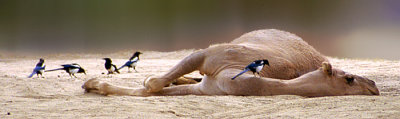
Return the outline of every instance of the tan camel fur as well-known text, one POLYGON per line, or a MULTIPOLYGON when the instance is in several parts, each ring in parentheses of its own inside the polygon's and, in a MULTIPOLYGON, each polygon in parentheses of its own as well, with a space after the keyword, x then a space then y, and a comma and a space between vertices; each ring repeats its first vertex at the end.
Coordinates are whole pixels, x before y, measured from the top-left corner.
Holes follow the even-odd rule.
POLYGON ((313 97, 318 96, 351 95, 379 95, 379 91, 376 87, 374 82, 369 79, 347 73, 341 70, 332 68, 327 59, 304 41, 296 35, 278 30, 271 29, 254 31, 243 35, 230 43, 210 46, 209 48, 197 51, 185 58, 168 72, 162 76, 147 78, 144 82, 144 88, 135 89, 126 87, 115 86, 111 84, 95 79, 88 80, 82 87, 87 91, 104 95, 123 95, 142 96, 165 95, 186 95, 190 94, 197 95, 284 95, 288 94, 313 97), (271 66, 265 66, 260 73, 260 77, 254 77, 251 72, 246 73, 238 77, 234 80, 230 80, 233 76, 242 71, 244 67, 253 61, 260 59, 268 59, 271 66), (204 77, 200 83, 168 87, 164 87, 184 75, 192 72, 198 70, 204 77))

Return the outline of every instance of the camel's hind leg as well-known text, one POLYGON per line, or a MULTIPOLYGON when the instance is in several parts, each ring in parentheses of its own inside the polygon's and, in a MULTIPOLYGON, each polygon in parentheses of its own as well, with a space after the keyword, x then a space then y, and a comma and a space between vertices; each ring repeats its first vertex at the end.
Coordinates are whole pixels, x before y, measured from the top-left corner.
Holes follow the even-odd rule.
POLYGON ((162 91, 153 93, 149 92, 144 88, 135 88, 137 89, 126 87, 122 87, 113 85, 106 82, 101 81, 97 79, 91 79, 84 83, 82 87, 86 92, 90 93, 94 93, 102 95, 120 95, 141 96, 162 96, 187 95, 191 94, 196 95, 203 95, 203 93, 201 92, 198 84, 193 84, 176 86, 164 88, 162 91))
POLYGON ((160 77, 155 77, 147 78, 145 81, 144 85, 149 92, 158 92, 162 90, 164 86, 165 86, 171 83, 175 80, 184 75, 192 72, 199 69, 200 67, 203 63, 204 59, 204 55, 202 51, 198 51, 198 52, 193 53, 189 56, 185 58, 175 66, 168 71, 167 73, 160 77))

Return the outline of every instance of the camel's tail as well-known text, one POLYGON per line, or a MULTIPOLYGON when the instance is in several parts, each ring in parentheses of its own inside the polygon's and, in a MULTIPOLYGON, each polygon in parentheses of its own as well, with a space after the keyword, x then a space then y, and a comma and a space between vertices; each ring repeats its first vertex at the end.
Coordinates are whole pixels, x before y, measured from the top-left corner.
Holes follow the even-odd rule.
POLYGON ((250 70, 251 69, 247 69, 247 68, 232 78, 231 79, 233 80, 237 77, 250 70))

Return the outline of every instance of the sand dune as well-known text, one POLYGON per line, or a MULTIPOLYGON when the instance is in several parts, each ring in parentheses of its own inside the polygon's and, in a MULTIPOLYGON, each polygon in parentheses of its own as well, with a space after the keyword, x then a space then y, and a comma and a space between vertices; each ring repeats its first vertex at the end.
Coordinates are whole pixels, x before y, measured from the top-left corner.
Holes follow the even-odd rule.
MULTIPOLYGON (((127 69, 123 69, 120 74, 109 76, 101 73, 106 72, 103 66, 104 62, 101 58, 110 57, 117 66, 122 65, 132 52, 121 52, 110 54, 60 54, 43 56, 46 60, 47 69, 59 68, 61 64, 72 63, 78 63, 88 71, 88 75, 76 74, 77 78, 71 79, 68 74, 63 71, 48 72, 44 73, 45 78, 26 78, 31 72, 40 57, 28 56, 1 56, 0 65, 0 118, 118 118, 400 118, 400 61, 376 60, 366 60, 329 58, 333 65, 349 72, 367 77, 375 81, 381 92, 381 96, 341 96, 310 98, 289 95, 275 96, 198 96, 190 95, 186 96, 148 97, 114 96, 104 96, 93 94, 85 94, 81 86, 87 79, 97 77, 117 85, 132 87, 142 87, 142 82, 145 77, 152 75, 158 75, 167 71, 184 57, 194 50, 184 50, 175 52, 158 52, 148 51, 143 54, 137 68, 139 72, 127 73, 127 69)), ((197 71, 189 76, 200 77, 197 71)))

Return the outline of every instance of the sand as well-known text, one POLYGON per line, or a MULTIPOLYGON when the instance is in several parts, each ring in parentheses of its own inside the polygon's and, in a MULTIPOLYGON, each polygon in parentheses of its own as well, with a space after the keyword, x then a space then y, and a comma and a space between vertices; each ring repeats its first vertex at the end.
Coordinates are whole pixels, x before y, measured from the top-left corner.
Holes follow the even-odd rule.
MULTIPOLYGON (((11 118, 275 118, 396 118, 400 118, 400 61, 357 59, 329 58, 334 67, 338 67, 346 71, 367 77, 375 81, 381 92, 381 96, 339 96, 308 98, 290 95, 270 96, 196 96, 192 95, 182 96, 165 96, 143 97, 121 96, 104 96, 85 93, 81 86, 86 80, 96 77, 118 85, 132 87, 142 87, 143 79, 148 76, 162 74, 167 71, 184 57, 194 50, 184 50, 174 52, 158 52, 148 51, 143 54, 137 68, 138 72, 127 73, 127 69, 123 69, 120 74, 109 76, 105 75, 104 62, 101 58, 106 57, 112 58, 114 64, 121 65, 129 58, 132 52, 122 51, 117 53, 107 54, 60 54, 43 56, 46 60, 47 69, 59 68, 61 64, 78 63, 88 71, 87 75, 77 73, 77 78, 72 78, 63 71, 48 72, 44 73, 45 78, 27 78, 40 57, 34 56, 0 55, 0 119, 11 118)), ((197 71, 188 76, 200 77, 197 71)))

